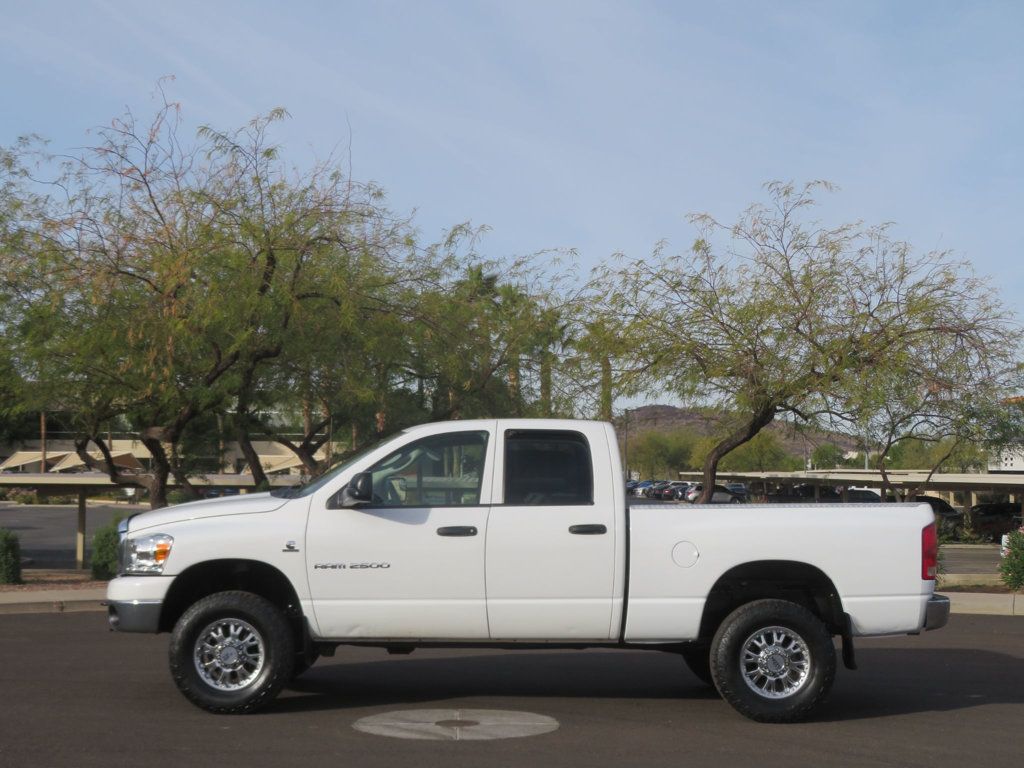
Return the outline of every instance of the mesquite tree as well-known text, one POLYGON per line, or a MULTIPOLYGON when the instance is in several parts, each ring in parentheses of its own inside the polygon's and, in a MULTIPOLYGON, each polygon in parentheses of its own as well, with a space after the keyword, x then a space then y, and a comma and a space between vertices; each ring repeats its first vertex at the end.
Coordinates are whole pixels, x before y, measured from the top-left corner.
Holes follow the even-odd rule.
MULTIPOLYGON (((719 435, 703 461, 704 501, 710 499, 719 463, 729 452, 746 443, 781 414, 809 423, 830 414, 860 410, 854 403, 881 402, 901 394, 896 384, 915 374, 920 382, 940 381, 940 368, 951 359, 936 352, 948 348, 972 350, 966 361, 988 355, 993 370, 1016 351, 1015 330, 988 287, 941 252, 915 257, 908 246, 891 240, 885 227, 867 227, 858 223, 827 227, 808 217, 815 193, 831 187, 820 182, 800 187, 779 183, 768 184, 768 203, 751 206, 734 224, 726 225, 706 214, 690 217, 700 233, 690 252, 672 256, 659 247, 652 258, 598 271, 595 286, 608 300, 608 322, 617 322, 632 351, 634 369, 644 373, 651 387, 663 387, 686 399, 715 407, 721 413, 719 435)), ((972 384, 979 397, 991 398, 1000 388, 986 385, 990 371, 960 364, 956 374, 972 384)))

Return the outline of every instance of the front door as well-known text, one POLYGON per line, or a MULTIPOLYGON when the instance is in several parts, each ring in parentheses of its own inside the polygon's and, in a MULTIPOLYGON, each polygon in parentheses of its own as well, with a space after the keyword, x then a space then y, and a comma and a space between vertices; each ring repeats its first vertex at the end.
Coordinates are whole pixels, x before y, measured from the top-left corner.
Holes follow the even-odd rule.
POLYGON ((321 636, 331 638, 428 639, 434 638, 485 639, 488 635, 484 581, 484 548, 488 509, 481 496, 489 491, 485 471, 489 466, 490 432, 477 430, 430 435, 404 444, 369 468, 373 479, 374 502, 356 509, 331 508, 334 504, 321 501, 311 509, 306 544, 310 591, 321 636))

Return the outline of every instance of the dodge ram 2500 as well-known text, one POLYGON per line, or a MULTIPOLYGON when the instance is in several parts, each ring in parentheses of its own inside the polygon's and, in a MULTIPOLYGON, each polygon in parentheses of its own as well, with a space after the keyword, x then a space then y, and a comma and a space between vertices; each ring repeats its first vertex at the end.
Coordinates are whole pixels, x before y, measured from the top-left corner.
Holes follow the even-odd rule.
POLYGON ((843 663, 854 669, 853 637, 938 629, 948 620, 949 601, 934 593, 938 551, 933 511, 925 504, 628 505, 614 429, 602 422, 516 419, 446 422, 414 427, 344 462, 302 487, 183 504, 135 515, 120 526, 120 573, 108 586, 109 623, 120 632, 170 632, 170 668, 177 687, 192 703, 216 713, 248 712, 269 703, 290 680, 341 644, 370 645, 401 654, 420 646, 460 646, 651 649, 679 654, 700 680, 713 685, 737 711, 758 721, 794 721, 807 715, 831 688, 837 664, 834 637, 840 637, 843 663))

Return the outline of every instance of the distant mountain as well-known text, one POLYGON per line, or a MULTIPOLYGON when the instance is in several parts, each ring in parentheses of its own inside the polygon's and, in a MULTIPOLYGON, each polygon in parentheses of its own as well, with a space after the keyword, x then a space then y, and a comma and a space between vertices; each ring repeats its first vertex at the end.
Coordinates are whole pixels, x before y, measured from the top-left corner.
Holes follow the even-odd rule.
MULTIPOLYGON (((682 429, 690 430, 704 436, 716 432, 714 416, 702 410, 655 404, 642 406, 628 410, 628 429, 630 436, 634 437, 648 431, 669 432, 682 429)), ((823 430, 802 428, 798 430, 788 423, 777 421, 767 427, 778 439, 788 453, 798 456, 809 456, 818 445, 833 443, 845 452, 859 450, 856 442, 847 436, 823 430)), ((626 426, 624 417, 620 416, 614 423, 621 437, 626 426)))

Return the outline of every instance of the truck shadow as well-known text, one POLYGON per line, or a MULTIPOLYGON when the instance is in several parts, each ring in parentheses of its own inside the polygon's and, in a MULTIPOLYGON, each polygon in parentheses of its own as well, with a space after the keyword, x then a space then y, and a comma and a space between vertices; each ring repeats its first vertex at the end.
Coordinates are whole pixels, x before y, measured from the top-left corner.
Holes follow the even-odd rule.
MULTIPOLYGON (((339 648, 337 660, 325 660, 294 682, 291 688, 268 712, 306 711, 417 704, 467 698, 543 697, 665 700, 714 700, 718 694, 695 678, 676 655, 652 652, 593 651, 583 652, 483 652, 479 655, 438 657, 386 657, 379 661, 343 662, 347 650, 339 648)), ((830 697, 812 719, 819 722, 867 719, 905 714, 962 710, 989 704, 1024 704, 1024 665, 1018 657, 995 652, 966 649, 885 649, 858 651, 859 671, 840 669, 830 697)))

